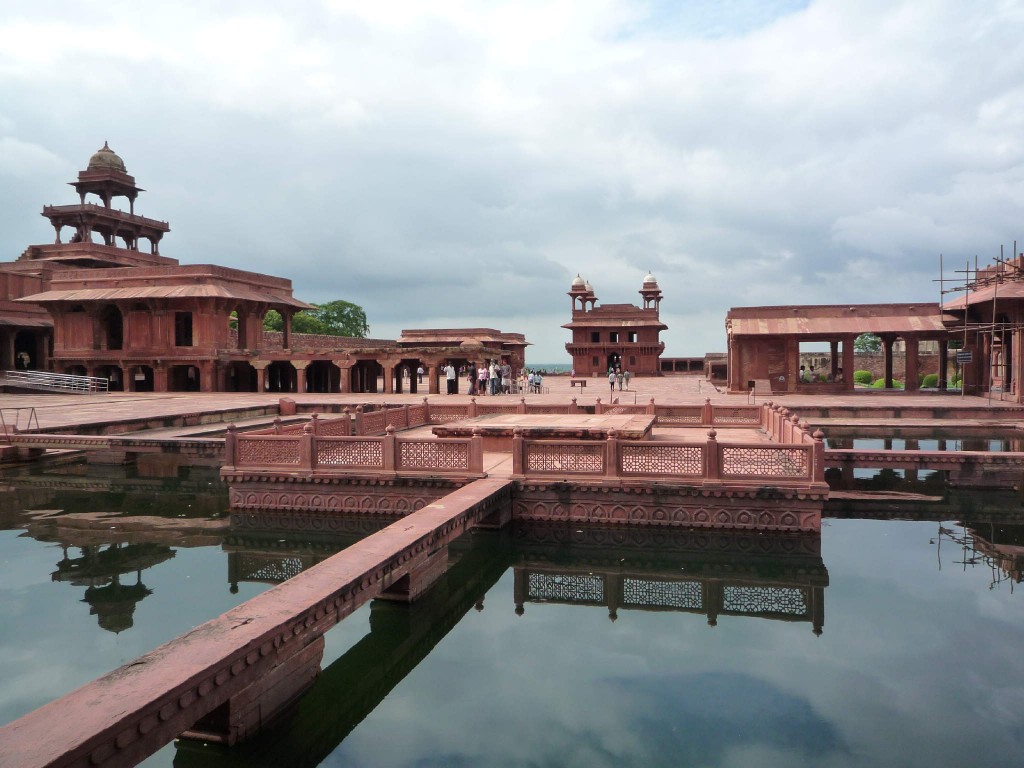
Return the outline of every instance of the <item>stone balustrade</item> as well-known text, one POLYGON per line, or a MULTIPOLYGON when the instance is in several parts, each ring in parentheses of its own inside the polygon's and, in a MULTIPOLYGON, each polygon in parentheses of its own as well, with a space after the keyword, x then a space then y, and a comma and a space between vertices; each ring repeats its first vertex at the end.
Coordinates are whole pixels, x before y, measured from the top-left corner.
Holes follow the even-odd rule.
POLYGON ((462 476, 483 476, 483 439, 478 435, 468 438, 420 439, 396 437, 394 425, 387 425, 384 436, 337 436, 317 434, 313 424, 305 424, 301 434, 241 434, 229 425, 225 439, 225 472, 231 473, 243 470, 293 471, 306 473, 347 471, 405 474, 456 474, 462 476))
POLYGON ((535 440, 524 438, 521 430, 514 431, 512 445, 513 477, 519 479, 563 477, 567 479, 681 479, 707 481, 773 480, 779 482, 824 482, 824 444, 820 439, 801 444, 719 443, 716 429, 710 429, 704 442, 648 441, 620 440, 613 430, 606 441, 566 440, 535 440))

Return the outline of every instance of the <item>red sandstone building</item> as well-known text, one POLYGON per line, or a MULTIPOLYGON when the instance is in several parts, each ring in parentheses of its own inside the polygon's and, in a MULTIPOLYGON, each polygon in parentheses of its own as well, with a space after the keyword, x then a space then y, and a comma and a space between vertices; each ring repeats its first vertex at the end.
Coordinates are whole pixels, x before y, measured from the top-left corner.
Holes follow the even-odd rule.
POLYGON ((641 375, 661 375, 660 360, 665 344, 659 340, 659 333, 668 328, 659 318, 661 291, 653 274, 646 274, 640 292, 643 302, 643 307, 627 304, 609 304, 598 306, 598 300, 591 285, 577 274, 568 293, 572 304, 572 321, 562 326, 572 331, 572 341, 565 345, 572 359, 573 369, 580 375, 598 375, 606 373, 610 368, 620 368, 641 375))
POLYGON ((1009 260, 997 260, 993 265, 969 273, 967 282, 958 290, 961 294, 944 301, 942 308, 952 337, 961 342, 963 357, 970 360, 963 365, 963 381, 967 392, 988 393, 1018 403, 1024 403, 1024 288, 1024 253, 1009 260))
POLYGON ((486 328, 407 330, 398 341, 296 334, 290 331, 293 314, 311 306, 293 297, 289 279, 212 265, 183 265, 158 253, 160 241, 170 229, 167 223, 135 214, 135 202, 141 190, 121 159, 105 143, 72 184, 80 196, 78 204, 44 207, 43 213, 55 230, 54 244, 30 246, 17 261, 0 265, 0 365, 3 369, 30 368, 106 378, 115 391, 416 392, 420 385, 417 369, 424 368, 427 391, 437 393, 443 363, 474 364, 491 359, 508 361, 516 370, 524 366, 525 337, 486 328), (265 333, 262 318, 273 308, 284 318, 284 333, 265 333), (128 199, 128 212, 112 207, 118 197, 128 199), (140 241, 148 241, 149 253, 140 250, 140 241))
POLYGON ((904 384, 909 392, 918 389, 918 375, 920 371, 920 341, 938 342, 939 387, 945 389, 949 334, 938 304, 920 304, 834 305, 755 307, 731 308, 727 314, 729 392, 745 392, 755 387, 756 382, 766 382, 773 392, 805 392, 848 391, 854 388, 853 373, 855 369, 854 340, 863 333, 873 333, 882 339, 886 388, 893 387, 894 346, 899 339, 905 342, 904 384), (801 343, 813 345, 829 344, 828 370, 816 372, 826 380, 808 381, 801 379, 801 343))

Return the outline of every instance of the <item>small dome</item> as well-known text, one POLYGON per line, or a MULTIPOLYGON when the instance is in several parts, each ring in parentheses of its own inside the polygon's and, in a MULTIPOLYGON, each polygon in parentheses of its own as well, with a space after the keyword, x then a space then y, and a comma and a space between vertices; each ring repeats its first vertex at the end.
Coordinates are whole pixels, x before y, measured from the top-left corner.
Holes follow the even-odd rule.
POLYGON ((572 284, 572 288, 573 290, 585 288, 585 282, 581 276, 579 274, 573 279, 572 284))
POLYGON ((474 351, 482 349, 484 345, 480 340, 471 338, 463 341, 460 345, 460 349, 464 351, 474 351))
POLYGON ((657 286, 657 280, 649 271, 643 280, 643 285, 646 286, 650 285, 653 286, 657 286))
POLYGON ((91 171, 104 171, 111 170, 126 173, 126 167, 122 159, 110 149, 106 140, 104 146, 100 149, 90 158, 87 169, 91 171))
POLYGON ((584 287, 587 292, 592 293, 593 293, 594 289, 590 282, 586 282, 584 287))

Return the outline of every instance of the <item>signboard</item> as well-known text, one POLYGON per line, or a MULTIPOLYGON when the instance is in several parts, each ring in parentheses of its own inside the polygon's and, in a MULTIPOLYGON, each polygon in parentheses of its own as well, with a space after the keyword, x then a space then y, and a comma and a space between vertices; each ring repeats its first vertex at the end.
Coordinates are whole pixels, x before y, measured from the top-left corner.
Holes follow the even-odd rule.
POLYGON ((972 351, 958 351, 956 354, 956 362, 959 364, 967 364, 973 362, 972 355, 972 351))

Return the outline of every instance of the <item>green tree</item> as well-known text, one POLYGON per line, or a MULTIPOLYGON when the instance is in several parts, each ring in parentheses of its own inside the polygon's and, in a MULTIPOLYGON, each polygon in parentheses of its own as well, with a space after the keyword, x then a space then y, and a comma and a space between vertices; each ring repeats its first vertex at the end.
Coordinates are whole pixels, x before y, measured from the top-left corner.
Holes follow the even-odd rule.
MULTIPOLYGON (((336 300, 320 305, 313 304, 313 309, 297 312, 292 319, 292 332, 300 333, 364 338, 370 332, 364 309, 353 303, 342 300, 336 300)), ((271 310, 264 316, 264 329, 271 331, 283 331, 284 324, 282 316, 276 310, 271 310)))
POLYGON ((877 335, 870 333, 863 333, 854 340, 854 352, 871 354, 881 351, 882 345, 882 341, 877 335))

